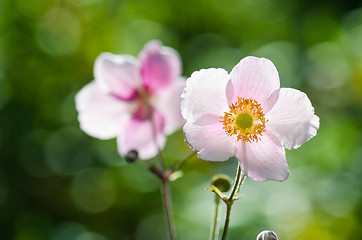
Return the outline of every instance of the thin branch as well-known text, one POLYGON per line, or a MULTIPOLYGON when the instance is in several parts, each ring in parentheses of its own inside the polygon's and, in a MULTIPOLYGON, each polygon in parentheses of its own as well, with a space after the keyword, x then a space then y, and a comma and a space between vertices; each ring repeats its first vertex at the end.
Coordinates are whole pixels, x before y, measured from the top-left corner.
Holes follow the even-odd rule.
POLYGON ((239 165, 238 163, 238 165, 237 172, 233 187, 233 188, 228 200, 231 201, 233 200, 234 196, 238 190, 240 185, 239 183, 240 181, 240 177, 242 173, 241 169, 239 165))
POLYGON ((219 229, 219 216, 218 214, 220 206, 219 208, 219 206, 220 198, 217 196, 215 196, 215 200, 214 209, 213 218, 211 227, 210 238, 209 240, 216 240, 218 239, 219 229))
POLYGON ((164 179, 162 182, 162 193, 164 209, 166 217, 167 227, 169 238, 171 240, 175 240, 176 238, 174 221, 172 209, 171 196, 169 183, 168 179, 164 179))
POLYGON ((238 167, 232 191, 227 199, 223 201, 226 203, 226 214, 223 232, 222 236, 222 240, 225 240, 228 231, 230 218, 231 210, 232 204, 233 206, 234 201, 238 199, 236 196, 236 195, 239 191, 241 185, 244 180, 246 175, 244 173, 243 174, 240 166, 238 163, 238 167), (242 178, 241 176, 242 174, 242 178))
POLYGON ((231 209, 232 205, 227 204, 226 215, 224 226, 224 228, 222 236, 222 240, 225 240, 227 235, 228 229, 230 218, 231 209))

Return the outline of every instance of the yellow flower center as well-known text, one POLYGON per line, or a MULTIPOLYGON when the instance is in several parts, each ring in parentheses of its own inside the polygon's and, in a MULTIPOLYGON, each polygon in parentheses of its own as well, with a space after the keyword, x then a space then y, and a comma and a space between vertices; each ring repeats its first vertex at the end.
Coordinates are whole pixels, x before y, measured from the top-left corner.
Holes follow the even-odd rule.
POLYGON ((253 124, 253 118, 247 113, 239 113, 236 118, 235 123, 238 127, 245 130, 245 129, 250 128, 253 124))
POLYGON ((262 134, 265 130, 265 124, 267 121, 263 112, 263 110, 259 103, 255 100, 251 98, 247 99, 241 97, 237 97, 237 101, 229 106, 230 111, 225 113, 223 117, 220 117, 223 125, 223 128, 229 136, 236 135, 238 141, 241 140, 244 142, 248 142, 259 141, 262 134))

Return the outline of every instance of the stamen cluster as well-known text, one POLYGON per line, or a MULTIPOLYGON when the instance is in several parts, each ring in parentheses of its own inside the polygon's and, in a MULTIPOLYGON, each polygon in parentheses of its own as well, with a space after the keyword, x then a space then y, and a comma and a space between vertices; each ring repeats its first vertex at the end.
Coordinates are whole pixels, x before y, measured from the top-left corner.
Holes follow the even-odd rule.
POLYGON ((249 142, 258 142, 264 131, 265 133, 265 123, 268 121, 265 119, 265 115, 261 106, 257 101, 251 98, 246 99, 241 97, 237 97, 237 101, 229 106, 230 111, 225 113, 223 117, 219 117, 221 118, 220 122, 222 122, 223 128, 228 136, 236 135, 237 141, 242 140, 244 143, 249 142), (248 114, 253 119, 250 123, 250 127, 245 128, 238 124, 237 123, 237 119, 240 114, 244 115, 248 114))

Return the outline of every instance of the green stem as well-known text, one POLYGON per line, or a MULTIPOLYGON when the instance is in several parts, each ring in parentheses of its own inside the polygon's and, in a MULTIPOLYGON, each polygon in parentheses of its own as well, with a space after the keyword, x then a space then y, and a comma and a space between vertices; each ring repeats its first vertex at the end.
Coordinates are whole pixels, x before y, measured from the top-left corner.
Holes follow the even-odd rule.
POLYGON ((158 153, 157 154, 156 159, 159 169, 152 164, 149 165, 149 170, 157 176, 161 181, 161 192, 163 203, 164 209, 167 225, 168 234, 170 240, 174 240, 176 239, 172 208, 171 199, 169 180, 170 175, 169 172, 165 171, 165 167, 163 159, 161 154, 161 150, 157 142, 156 129, 156 125, 152 117, 153 114, 151 105, 147 104, 148 115, 152 125, 152 132, 155 144, 158 149, 158 153))
POLYGON ((171 240, 175 240, 175 230, 173 218, 171 199, 170 185, 169 178, 170 175, 157 168, 157 167, 150 162, 146 161, 143 162, 148 166, 149 171, 159 178, 161 182, 161 193, 164 210, 169 238, 171 240))
POLYGON ((168 234, 170 240, 174 240, 176 239, 175 234, 175 228, 173 218, 172 206, 171 201, 171 196, 169 183, 168 179, 163 179, 162 182, 162 194, 164 209, 166 218, 168 234))
POLYGON ((212 223, 210 236, 210 240, 216 240, 218 239, 219 227, 219 218, 218 214, 219 210, 219 206, 220 198, 217 196, 215 196, 215 200, 214 211, 213 219, 212 223))
MULTIPOLYGON (((246 176, 243 172, 242 177, 240 181, 239 184, 237 191, 237 195, 238 194, 243 183, 246 177, 246 176)), ((239 198, 234 199, 236 200, 239 198)))
POLYGON ((232 201, 236 192, 238 191, 239 187, 240 183, 239 185, 240 177, 242 172, 239 164, 238 166, 236 176, 234 183, 233 188, 228 200, 231 201, 232 201))
POLYGON ((230 218, 230 216, 232 204, 227 204, 226 215, 224 226, 223 234, 222 236, 222 240, 225 240, 227 235, 228 229, 230 218))
MULTIPOLYGON (((161 170, 162 174, 163 178, 160 178, 162 183, 162 194, 164 209, 166 217, 168 234, 170 239, 171 240, 172 240, 176 239, 174 219, 173 216, 171 199, 170 186, 169 178, 173 172, 177 171, 186 161, 190 159, 195 155, 194 151, 190 151, 187 155, 178 162, 178 164, 169 171, 165 171, 162 157, 160 151, 159 152, 157 156, 157 160, 161 170)), ((160 175, 157 176, 160 177, 160 175)))
POLYGON ((246 175, 244 173, 243 174, 240 166, 238 163, 238 166, 235 180, 233 186, 233 188, 229 197, 226 201, 224 201, 226 204, 226 214, 223 232, 222 236, 222 240, 225 240, 227 235, 229 225, 231 210, 232 205, 237 198, 235 198, 236 193, 238 192, 241 185, 244 180, 246 175))

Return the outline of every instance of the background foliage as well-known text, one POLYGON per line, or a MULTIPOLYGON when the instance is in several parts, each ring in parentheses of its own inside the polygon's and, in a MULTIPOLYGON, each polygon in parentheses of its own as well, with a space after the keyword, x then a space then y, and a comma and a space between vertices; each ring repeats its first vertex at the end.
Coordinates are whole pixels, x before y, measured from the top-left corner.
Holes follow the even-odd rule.
MULTIPOLYGON (((91 138, 80 130, 74 103, 75 93, 93 78, 93 62, 102 51, 136 55, 150 39, 160 39, 164 44, 175 48, 183 58, 184 77, 201 68, 222 67, 229 71, 242 58, 248 55, 262 56, 271 59, 279 70, 282 87, 298 88, 308 94, 321 120, 321 126, 317 136, 297 150, 287 151, 287 157, 291 170, 290 178, 284 182, 254 182, 247 179, 241 193, 246 196, 235 204, 231 218, 230 239, 254 239, 260 230, 269 229, 276 231, 281 239, 309 240, 354 239, 359 236, 362 223, 362 123, 362 10, 360 1, 353 1, 213 0, 187 0, 179 1, 156 0, 0 0, 0 239, 31 240, 66 240, 165 239, 166 234, 159 191, 159 181, 139 163, 128 165, 117 153, 115 140, 103 141, 91 138)), ((179 239, 207 239, 214 196, 205 190, 212 175, 219 172, 234 176, 237 164, 235 160, 224 163, 208 163, 194 158, 183 167, 184 177, 172 183, 175 215, 179 239)), ((181 130, 169 137, 164 156, 173 162, 188 151, 181 130)))

